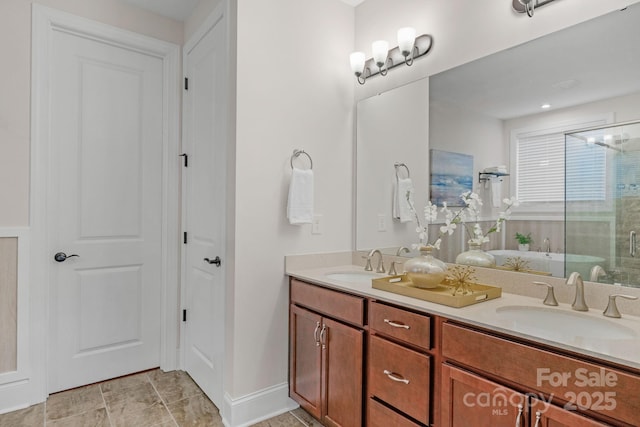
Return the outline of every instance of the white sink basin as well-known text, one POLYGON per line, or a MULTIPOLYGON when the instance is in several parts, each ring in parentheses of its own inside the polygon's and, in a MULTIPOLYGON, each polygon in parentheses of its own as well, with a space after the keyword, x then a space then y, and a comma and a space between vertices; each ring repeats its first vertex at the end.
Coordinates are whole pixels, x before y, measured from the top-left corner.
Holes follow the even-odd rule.
POLYGON ((510 322, 509 326, 516 331, 563 342, 579 340, 614 340, 637 339, 638 335, 634 330, 604 318, 595 317, 577 312, 554 308, 524 306, 504 306, 496 309, 497 316, 510 322))
POLYGON ((365 284, 370 284, 372 279, 382 277, 385 275, 367 271, 349 271, 347 272, 340 272, 328 273, 324 276, 328 278, 327 279, 350 283, 365 284))

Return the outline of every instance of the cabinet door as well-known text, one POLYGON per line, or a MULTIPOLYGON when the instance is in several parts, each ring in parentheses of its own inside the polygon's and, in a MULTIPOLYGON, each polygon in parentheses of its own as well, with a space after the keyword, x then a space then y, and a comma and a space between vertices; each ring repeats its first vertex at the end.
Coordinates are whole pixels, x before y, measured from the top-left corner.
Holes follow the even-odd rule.
POLYGON ((530 412, 532 418, 531 425, 535 427, 609 427, 610 425, 596 421, 560 407, 555 406, 533 398, 530 412))
POLYGON ((526 404, 527 400, 525 395, 478 376, 451 366, 444 364, 442 368, 442 427, 461 427, 465 426, 484 427, 524 427, 528 412, 526 404))
POLYGON ((291 304, 290 315, 290 395, 295 400, 309 413, 320 420, 321 414, 321 380, 322 356, 319 338, 322 323, 322 319, 319 315, 291 304))
POLYGON ((321 335, 323 358, 323 381, 324 413, 323 421, 326 426, 362 427, 363 399, 363 358, 364 338, 363 331, 342 324, 329 319, 323 318, 324 329, 321 335))

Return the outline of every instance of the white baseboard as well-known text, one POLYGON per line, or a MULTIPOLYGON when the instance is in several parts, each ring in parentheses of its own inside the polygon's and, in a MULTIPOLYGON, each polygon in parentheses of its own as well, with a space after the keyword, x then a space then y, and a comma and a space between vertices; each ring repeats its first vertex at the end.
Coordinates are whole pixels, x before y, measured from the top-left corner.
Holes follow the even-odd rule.
POLYGON ((254 393, 235 399, 225 393, 223 406, 221 413, 223 424, 227 427, 246 427, 297 408, 299 405, 288 396, 288 383, 282 383, 254 393))
POLYGON ((22 380, 0 385, 0 414, 10 412, 28 407, 33 404, 40 403, 37 398, 34 402, 33 383, 28 379, 22 380))

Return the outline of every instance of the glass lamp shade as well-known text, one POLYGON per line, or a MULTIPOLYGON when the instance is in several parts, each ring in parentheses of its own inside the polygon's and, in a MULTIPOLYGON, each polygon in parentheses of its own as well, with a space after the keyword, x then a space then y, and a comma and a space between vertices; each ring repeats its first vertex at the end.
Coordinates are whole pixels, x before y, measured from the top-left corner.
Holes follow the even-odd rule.
POLYGON ((363 73, 365 64, 365 54, 362 52, 354 52, 350 54, 350 62, 353 73, 357 76, 361 75, 363 73))
POLYGON ((374 62, 380 67, 384 65, 386 61, 388 53, 388 42, 383 40, 379 40, 372 43, 372 49, 374 62))
POLYGON ((416 30, 411 27, 405 27, 399 29, 397 34, 398 42, 399 49, 403 56, 408 56, 413 49, 415 41, 416 35, 416 30))

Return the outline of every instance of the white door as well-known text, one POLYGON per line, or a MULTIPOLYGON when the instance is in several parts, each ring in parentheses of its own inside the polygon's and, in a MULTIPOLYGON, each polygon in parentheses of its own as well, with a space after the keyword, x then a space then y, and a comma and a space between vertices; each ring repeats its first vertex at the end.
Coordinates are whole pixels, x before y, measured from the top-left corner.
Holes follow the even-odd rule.
POLYGON ((184 298, 183 308, 187 311, 184 324, 185 344, 185 370, 220 409, 223 402, 224 319, 224 236, 226 140, 225 123, 225 69, 224 20, 220 19, 192 48, 185 46, 185 73, 188 79, 188 90, 184 90, 184 148, 188 158, 188 166, 183 168, 184 220, 184 229, 187 233, 187 242, 184 246, 183 270, 184 298))
POLYGON ((48 245, 50 261, 49 393, 159 366, 160 360, 162 215, 163 64, 161 59, 70 33, 55 32, 52 39, 50 168, 48 196, 48 245), (58 263, 53 256, 59 252, 74 256, 58 263))

